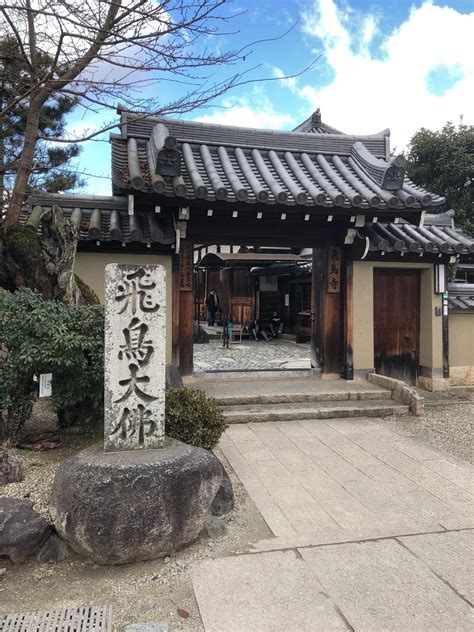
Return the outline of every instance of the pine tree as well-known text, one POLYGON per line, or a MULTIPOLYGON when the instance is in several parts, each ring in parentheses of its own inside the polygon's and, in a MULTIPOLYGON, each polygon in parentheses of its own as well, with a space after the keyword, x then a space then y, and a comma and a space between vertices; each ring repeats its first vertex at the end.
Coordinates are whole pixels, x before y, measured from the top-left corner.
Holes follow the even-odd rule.
MULTIPOLYGON (((79 155, 80 149, 77 144, 59 146, 39 139, 36 144, 33 166, 29 180, 27 193, 33 188, 50 192, 64 191, 82 186, 83 182, 70 162, 79 155)), ((14 182, 24 142, 24 135, 28 111, 28 101, 22 101, 0 119, 0 200, 6 201, 14 182)), ((18 94, 24 92, 27 85, 28 76, 16 42, 10 39, 2 39, 0 43, 0 110, 18 94)), ((77 99, 59 94, 47 100, 42 109, 38 131, 38 135, 44 138, 64 136, 65 118, 77 104, 77 99)), ((43 55, 42 64, 46 72, 51 62, 47 55, 43 55)))

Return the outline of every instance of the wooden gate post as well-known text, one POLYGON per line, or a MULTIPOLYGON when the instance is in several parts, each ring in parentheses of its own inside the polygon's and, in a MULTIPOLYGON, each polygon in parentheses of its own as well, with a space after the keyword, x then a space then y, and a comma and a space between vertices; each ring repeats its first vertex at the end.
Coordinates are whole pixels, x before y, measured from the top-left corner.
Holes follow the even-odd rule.
POLYGON ((179 332, 178 336, 179 342, 179 368, 182 376, 188 375, 192 375, 193 371, 193 273, 193 243, 188 240, 182 240, 180 245, 179 262, 179 332))
POLYGON ((313 249, 312 286, 312 328, 311 365, 315 368, 321 368, 324 374, 340 374, 341 370, 341 281, 343 274, 342 268, 343 260, 341 246, 328 246, 324 248, 313 249))

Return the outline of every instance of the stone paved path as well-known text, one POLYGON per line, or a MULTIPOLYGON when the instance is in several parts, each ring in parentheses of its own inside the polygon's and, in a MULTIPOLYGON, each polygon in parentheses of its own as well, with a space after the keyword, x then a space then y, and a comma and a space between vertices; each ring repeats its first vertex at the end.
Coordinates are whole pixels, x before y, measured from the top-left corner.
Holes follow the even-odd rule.
POLYGON ((230 425, 221 442, 222 450, 276 537, 257 543, 250 551, 234 557, 207 561, 193 570, 193 586, 207 632, 275 632, 281 630, 374 630, 413 631, 473 629, 474 578, 472 570, 474 520, 473 467, 417 439, 407 431, 378 419, 356 419, 230 425))
POLYGON ((309 343, 299 344, 279 339, 266 341, 250 341, 244 339, 242 343, 231 344, 229 349, 222 347, 222 340, 210 340, 208 344, 194 344, 194 370, 198 372, 213 370, 235 370, 289 368, 310 368, 310 348, 309 343))

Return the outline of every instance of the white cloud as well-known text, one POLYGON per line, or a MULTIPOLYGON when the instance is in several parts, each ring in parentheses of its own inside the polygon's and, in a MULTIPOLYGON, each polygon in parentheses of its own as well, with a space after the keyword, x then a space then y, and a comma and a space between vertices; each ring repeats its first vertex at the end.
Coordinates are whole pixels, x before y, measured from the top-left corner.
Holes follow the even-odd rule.
POLYGON ((222 109, 210 114, 198 116, 195 120, 200 122, 239 126, 244 127, 270 129, 280 129, 286 126, 292 126, 296 123, 290 114, 277 112, 268 98, 264 96, 261 90, 254 90, 254 94, 250 97, 232 98, 225 99, 221 105, 226 109, 222 109))
POLYGON ((317 38, 321 43, 325 59, 336 75, 329 85, 317 90, 313 85, 303 85, 298 88, 298 95, 310 102, 311 108, 320 107, 325 122, 349 133, 374 133, 389 126, 392 132, 392 147, 404 148, 414 132, 423 126, 438 130, 448 120, 458 123, 460 115, 464 115, 464 122, 473 124, 474 78, 474 12, 469 15, 462 14, 447 6, 439 7, 427 2, 411 10, 407 20, 383 39, 377 56, 369 49, 376 35, 380 36, 377 30, 378 16, 369 13, 362 15, 345 6, 342 10, 334 0, 314 0, 310 9, 303 14, 303 30, 307 36, 317 38), (428 73, 438 66, 457 68, 460 80, 440 96, 430 93, 427 80, 428 73))

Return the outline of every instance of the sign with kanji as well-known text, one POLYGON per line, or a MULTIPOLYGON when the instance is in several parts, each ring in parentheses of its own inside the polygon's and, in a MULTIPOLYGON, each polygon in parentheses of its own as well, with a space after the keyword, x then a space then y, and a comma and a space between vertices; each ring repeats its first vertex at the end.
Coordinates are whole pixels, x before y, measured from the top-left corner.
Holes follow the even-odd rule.
POLYGON ((181 242, 181 246, 179 255, 180 259, 179 280, 179 290, 184 291, 192 291, 193 287, 193 246, 192 242, 186 240, 181 242))
POLYGON ((52 373, 47 373, 45 374, 40 374, 39 385, 39 397, 50 397, 52 394, 52 373))
POLYGON ((106 267, 105 324, 105 451, 129 450, 162 447, 164 440, 165 366, 166 329, 165 322, 165 268, 160 265, 141 265, 111 264, 106 267))
POLYGON ((327 287, 326 289, 328 293, 340 293, 341 271, 342 260, 341 249, 342 248, 330 246, 328 250, 327 269, 327 287))

